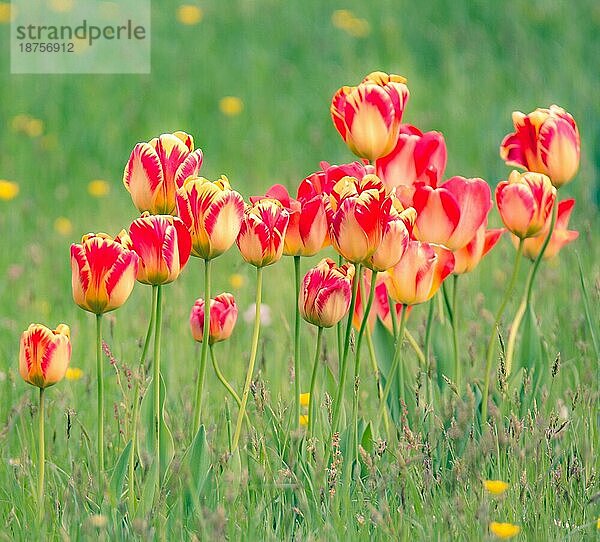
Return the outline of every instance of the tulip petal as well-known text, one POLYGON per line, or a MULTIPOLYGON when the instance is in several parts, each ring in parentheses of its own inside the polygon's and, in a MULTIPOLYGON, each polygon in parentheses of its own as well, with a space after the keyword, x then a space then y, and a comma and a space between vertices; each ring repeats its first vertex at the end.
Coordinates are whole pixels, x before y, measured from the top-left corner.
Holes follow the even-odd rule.
POLYGON ((198 148, 196 151, 190 153, 179 166, 176 171, 174 179, 176 187, 181 187, 186 179, 190 177, 197 176, 201 168, 203 161, 203 152, 198 148))
POLYGON ((498 184, 496 191, 496 200, 503 222, 510 231, 525 236, 535 212, 535 202, 531 191, 527 185, 516 183, 510 184, 506 182, 502 182, 498 184))
POLYGON ((454 195, 444 187, 435 189, 418 182, 413 198, 413 206, 417 212, 417 218, 415 224, 418 230, 415 235, 419 240, 434 243, 445 244, 455 231, 460 221, 460 208, 454 195))
POLYGON ((152 205, 153 196, 157 190, 164 182, 164 177, 161 163, 158 155, 153 147, 147 143, 138 143, 134 148, 125 169, 123 180, 125 186, 130 193, 135 206, 142 212, 151 209, 152 205))

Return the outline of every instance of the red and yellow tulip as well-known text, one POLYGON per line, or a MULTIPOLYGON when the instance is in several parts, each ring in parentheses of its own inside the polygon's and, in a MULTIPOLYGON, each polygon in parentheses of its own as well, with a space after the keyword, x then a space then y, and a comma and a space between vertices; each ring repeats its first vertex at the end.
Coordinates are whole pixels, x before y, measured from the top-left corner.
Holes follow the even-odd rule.
POLYGON ((401 186, 411 187, 418 181, 434 187, 439 183, 445 170, 447 159, 447 150, 443 135, 439 132, 432 131, 423 133, 417 128, 408 124, 401 124, 400 130, 395 147, 389 154, 378 159, 375 164, 376 172, 388 190, 401 186))
POLYGON ((184 182, 183 186, 176 191, 176 203, 178 215, 191 233, 192 243, 192 250, 191 255, 207 260, 217 257, 229 249, 235 241, 239 232, 244 212, 244 202, 242 196, 232 189, 227 178, 224 176, 213 182, 201 177, 188 177, 184 182))
POLYGON ((512 116, 515 132, 508 134, 501 143, 500 152, 502 158, 508 165, 522 168, 529 171, 545 174, 549 177, 553 185, 558 188, 573 179, 579 167, 580 157, 580 139, 577 125, 571 115, 562 108, 552 104, 549 108, 539 108, 527 115, 517 111, 512 116))
POLYGON ((134 147, 124 171, 123 182, 126 188, 131 195, 133 202, 140 212, 148 212, 152 214, 171 214, 175 212, 176 202, 175 192, 188 177, 197 175, 202 163, 203 157, 201 149, 194 150, 194 144, 192 136, 184 132, 178 131, 172 134, 163 134, 146 142, 139 143, 134 147))
POLYGON ((460 249, 454 251, 455 263, 453 273, 458 275, 472 271, 480 262, 483 257, 493 248, 506 230, 503 228, 486 230, 486 222, 480 226, 475 235, 467 245, 460 249))
POLYGON ((129 234, 131 248, 139 255, 140 263, 136 279, 141 283, 155 285, 167 284, 176 280, 189 258, 191 250, 191 236, 185 225, 179 218, 168 215, 151 215, 147 211, 130 225, 129 234))
POLYGON ((351 300, 352 281, 356 270, 352 264, 345 264, 338 267, 330 258, 325 258, 314 268, 308 271, 302 282, 298 303, 300 313, 305 320, 313 325, 325 328, 331 327, 338 323, 348 312, 351 300))
MULTIPOLYGON (((230 337, 237 320, 238 312, 238 308, 233 295, 229 293, 223 293, 210 300, 210 309, 209 344, 213 344, 225 340, 230 337)), ((204 314, 205 302, 201 298, 197 300, 192 308, 190 316, 190 325, 193 338, 198 342, 202 342, 204 337, 204 314)))
POLYGON ((442 246, 411 240, 406 251, 396 266, 388 270, 385 278, 390 297, 397 303, 412 305, 422 303, 430 299, 437 292, 443 281, 454 270, 454 256, 451 251, 442 246))
POLYGON ((70 363, 71 355, 70 328, 65 324, 60 324, 54 331, 41 324, 32 324, 22 334, 20 340, 19 369, 22 378, 28 383, 41 388, 46 388, 62 380, 70 363))
POLYGON ((382 72, 372 72, 358 86, 352 87, 344 86, 337 91, 333 98, 330 110, 333 122, 340 135, 353 153, 362 158, 372 161, 390 153, 396 144, 403 112, 409 96, 409 91, 404 77, 397 75, 389 75, 382 72))
POLYGON ((556 197, 556 188, 551 184, 550 180, 545 174, 529 172, 522 173, 513 170, 507 181, 500 182, 496 188, 496 200, 499 212, 503 222, 507 229, 519 238, 523 239, 540 235, 551 213, 556 197))
POLYGON ((441 244, 452 250, 460 249, 469 243, 480 227, 486 220, 492 205, 490 186, 482 179, 478 178, 469 179, 457 176, 446 181, 436 188, 420 183, 416 185, 412 203, 417 213, 415 232, 415 237, 422 241, 437 244, 441 244))
MULTIPOLYGON (((580 232, 573 230, 568 230, 568 226, 571 213, 575 204, 575 199, 570 199, 559 202, 558 206, 556 223, 552 235, 544 253, 543 259, 550 259, 556 256, 564 246, 578 238, 580 232)), ((524 242, 523 253, 528 259, 535 260, 538 256, 549 231, 551 218, 549 216, 540 235, 532 238, 527 238, 524 242)), ((513 236, 513 243, 518 245, 518 237, 513 236)))
POLYGON ((341 179, 345 177, 353 177, 360 179, 370 173, 374 173, 374 168, 357 161, 352 163, 337 165, 332 165, 325 161, 320 162, 321 170, 311 174, 302 181, 298 189, 298 199, 312 199, 315 195, 322 194, 330 194, 335 184, 341 179))
POLYGON ((278 200, 272 199, 263 199, 246 208, 236 243, 244 260, 258 268, 268 266, 280 260, 283 254, 285 236, 289 221, 289 215, 278 200))
POLYGON ((97 314, 102 314, 113 310, 123 305, 128 298, 134 286, 139 266, 139 256, 118 238, 114 239, 105 233, 83 235, 81 244, 73 244, 71 248, 72 292, 75 303, 87 311, 97 314))

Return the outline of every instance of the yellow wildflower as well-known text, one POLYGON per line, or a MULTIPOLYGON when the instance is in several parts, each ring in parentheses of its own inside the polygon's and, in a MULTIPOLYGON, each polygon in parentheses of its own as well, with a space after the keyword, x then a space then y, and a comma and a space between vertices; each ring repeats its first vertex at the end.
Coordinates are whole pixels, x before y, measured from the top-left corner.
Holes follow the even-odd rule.
POLYGON ((39 119, 35 118, 30 118, 24 128, 24 131, 29 137, 34 138, 38 137, 43 134, 44 125, 43 121, 39 119))
POLYGON ((88 191, 91 196, 98 198, 105 197, 110 191, 110 186, 108 182, 103 180, 92 180, 88 185, 88 191))
POLYGON ((308 425, 308 415, 300 415, 300 420, 299 418, 300 425, 304 427, 308 425))
POLYGON ((10 2, 0 2, 0 23, 8 23, 12 21, 15 15, 15 8, 12 7, 10 2))
POLYGON ((497 538, 504 539, 508 539, 513 537, 519 534, 521 530, 520 526, 509 523, 490 522, 489 529, 492 534, 494 534, 497 538))
POLYGON ((65 374, 65 378, 70 381, 76 381, 82 378, 83 374, 83 373, 82 369, 74 367, 69 367, 66 372, 65 374))
POLYGON ((304 393, 300 394, 300 403, 302 407, 308 407, 310 399, 310 393, 306 392, 308 393, 304 393))
POLYGON ((18 195, 19 191, 19 186, 16 182, 5 180, 0 180, 0 200, 8 201, 14 199, 18 195))
POLYGON ((56 12, 65 13, 70 11, 73 9, 74 1, 72 0, 50 0, 49 5, 50 9, 56 12))
POLYGON ((177 11, 177 17, 178 21, 182 24, 191 26, 199 23, 203 18, 203 12, 200 7, 193 5, 188 4, 180 5, 177 11))
POLYGON ((244 275, 236 273, 233 274, 229 276, 229 283, 233 289, 240 289, 245 285, 246 281, 246 279, 244 275))
POLYGON ((344 31, 354 37, 360 38, 368 36, 370 32, 370 25, 367 19, 356 17, 352 11, 344 9, 333 11, 331 19, 334 26, 339 29, 344 31))
POLYGON ((219 102, 219 108, 222 113, 227 116, 231 117, 239 115, 243 110, 244 105, 242 100, 238 97, 234 96, 224 96, 219 102))
POLYGON ((499 480, 483 480, 483 484, 486 491, 493 495, 501 495, 509 488, 509 484, 503 481, 499 480))
POLYGON ((63 236, 68 236, 72 233, 73 229, 72 223, 68 218, 60 216, 56 219, 54 223, 54 228, 57 233, 63 236))

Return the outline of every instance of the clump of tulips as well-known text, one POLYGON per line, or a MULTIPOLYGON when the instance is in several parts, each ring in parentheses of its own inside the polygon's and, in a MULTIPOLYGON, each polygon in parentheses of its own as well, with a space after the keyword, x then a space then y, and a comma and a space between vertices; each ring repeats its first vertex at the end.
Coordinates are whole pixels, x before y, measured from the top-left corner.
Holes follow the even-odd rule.
MULTIPOLYGON (((508 230, 517 248, 512 275, 490 331, 485 363, 475 368, 480 378, 468 384, 482 388, 481 423, 485 428, 498 327, 518 280, 522 255, 534 261, 525 284, 523 298, 510 329, 506 363, 509 373, 520 324, 530 303, 535 277, 542 259, 554 256, 578 234, 567 229, 574 200, 557 201, 557 190, 575 176, 579 162, 579 136, 574 119, 559 106, 513 115, 515 131, 502 141, 501 156, 510 165, 526 171, 514 171, 496 187, 495 198, 503 228, 487 229, 493 204, 491 188, 483 178, 444 177, 448 152, 442 134, 401 123, 409 95, 406 78, 374 71, 357 86, 342 86, 332 98, 331 113, 335 128, 359 161, 335 166, 323 161, 319 170, 300 181, 295 198, 279 183, 246 202, 225 176, 213 181, 199 176, 203 156, 188 133, 164 134, 135 146, 124 169, 123 182, 141 216, 114 238, 104 233, 88 234, 71 247, 73 299, 81 308, 96 315, 98 499, 102 502, 105 487, 104 434, 104 375, 102 353, 102 315, 125 304, 137 282, 151 286, 148 324, 132 401, 128 479, 129 514, 134 515, 137 504, 135 477, 137 430, 143 373, 153 336, 151 388, 154 418, 153 433, 155 501, 159 501, 168 465, 161 465, 160 449, 163 414, 161 361, 163 286, 178 280, 191 255, 203 261, 204 287, 191 310, 189 323, 193 340, 202 344, 197 371, 191 441, 207 419, 202 408, 208 354, 216 376, 237 405, 237 420, 229 448, 231 455, 238 450, 245 420, 252 425, 247 407, 259 346, 264 268, 278 263, 284 255, 293 257, 294 267, 294 386, 291 426, 313 438, 318 420, 320 362, 324 330, 335 328, 337 339, 337 388, 326 428, 333 442, 341 428, 351 352, 354 356, 352 414, 348 423, 349 451, 348 468, 360 461, 358 423, 362 347, 364 338, 370 346, 378 318, 391 338, 394 353, 384 381, 375 349, 367 349, 377 391, 376 432, 383 419, 386 439, 392 441, 397 430, 388 418, 392 386, 398 385, 395 409, 404 408, 409 376, 402 355, 406 339, 430 372, 429 346, 435 297, 441 290, 453 333, 454 368, 451 377, 459 397, 465 390, 461 352, 458 340, 460 298, 458 292, 458 276, 472 271, 508 230), (225 377, 213 347, 232 336, 239 311, 232 293, 212 294, 212 262, 236 244, 243 260, 256 268, 255 315, 245 379, 239 390, 225 377), (406 325, 413 306, 429 303, 425 349, 421 349, 406 325), (302 319, 318 330, 312 367, 303 362, 300 353, 302 319), (327 255, 302 275, 302 262, 324 251, 327 255), (305 373, 310 376, 309 394, 300 394, 305 373), (308 422, 300 412, 308 405, 308 422)), ((68 326, 62 324, 54 331, 33 323, 21 338, 20 371, 25 380, 40 389, 39 511, 43 520, 44 457, 44 389, 63 379, 72 352, 68 326)), ((325 453, 330 457, 330 441, 325 441, 325 453)))

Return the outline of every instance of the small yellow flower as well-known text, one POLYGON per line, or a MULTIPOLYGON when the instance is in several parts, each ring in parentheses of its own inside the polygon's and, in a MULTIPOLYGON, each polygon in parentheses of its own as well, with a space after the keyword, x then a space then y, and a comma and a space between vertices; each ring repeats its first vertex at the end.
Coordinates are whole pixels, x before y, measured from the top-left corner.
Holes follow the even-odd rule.
POLYGON ((597 525, 597 530, 600 530, 600 517, 598 517, 596 525, 597 525))
POLYGON ((57 233, 63 236, 69 236, 73 230, 73 226, 71 222, 68 218, 60 216, 56 219, 54 223, 54 228, 57 233))
POLYGON ((361 18, 354 18, 351 22, 346 30, 351 36, 358 38, 363 38, 368 36, 370 32, 370 26, 369 22, 365 19, 361 18))
POLYGON ((226 96, 221 98, 219 102, 219 108, 222 113, 227 116, 231 117, 239 115, 243 110, 244 106, 243 102, 239 97, 233 96, 226 96))
POLYGON ((483 484, 486 491, 493 495, 501 495, 509 488, 509 484, 503 481, 499 480, 483 480, 483 484))
POLYGON ((300 415, 300 420, 299 418, 300 425, 304 427, 308 425, 308 415, 300 415))
POLYGON ((246 282, 246 279, 244 275, 236 273, 233 274, 229 276, 229 283, 232 288, 237 290, 243 288, 246 282))
POLYGON ((73 9, 74 1, 72 0, 50 0, 49 5, 50 9, 56 12, 63 13, 69 12, 73 9))
POLYGON ((331 19, 333 24, 337 28, 346 30, 350 24, 351 25, 355 17, 353 13, 349 10, 344 9, 340 9, 333 12, 331 19))
POLYGON ((301 393, 300 396, 300 403, 302 407, 308 407, 309 405, 310 397, 310 393, 306 392, 308 393, 301 393))
POLYGON ((31 118, 29 115, 23 114, 18 114, 11 119, 11 128, 16 132, 24 132, 31 118))
POLYGON ((7 2, 0 2, 0 23, 10 23, 16 15, 16 9, 13 7, 11 7, 11 3, 7 2))
POLYGON ((365 19, 356 17, 352 11, 344 9, 333 11, 331 19, 334 26, 339 29, 354 37, 360 38, 368 36, 370 32, 370 23, 365 19))
POLYGON ((90 195, 97 198, 101 198, 106 196, 110 191, 110 184, 106 181, 97 179, 99 180, 92 180, 88 185, 88 191, 90 195))
POLYGON ((41 136, 43 132, 44 128, 44 124, 42 120, 35 118, 30 118, 24 127, 24 131, 29 137, 34 138, 41 136))
POLYGON ((67 370, 65 374, 65 378, 70 381, 76 381, 82 378, 84 373, 83 373, 82 369, 74 367, 68 367, 67 370))
POLYGON ((201 8, 197 6, 188 4, 185 4, 178 7, 177 12, 177 17, 178 21, 182 24, 191 26, 197 24, 201 22, 203 18, 203 12, 201 8))
POLYGON ((504 539, 508 539, 513 537, 519 534, 521 530, 520 526, 509 523, 490 522, 489 529, 492 534, 494 534, 497 538, 504 539))
POLYGON ((18 195, 19 191, 19 185, 12 181, 4 180, 0 180, 0 200, 8 201, 14 199, 18 195))

